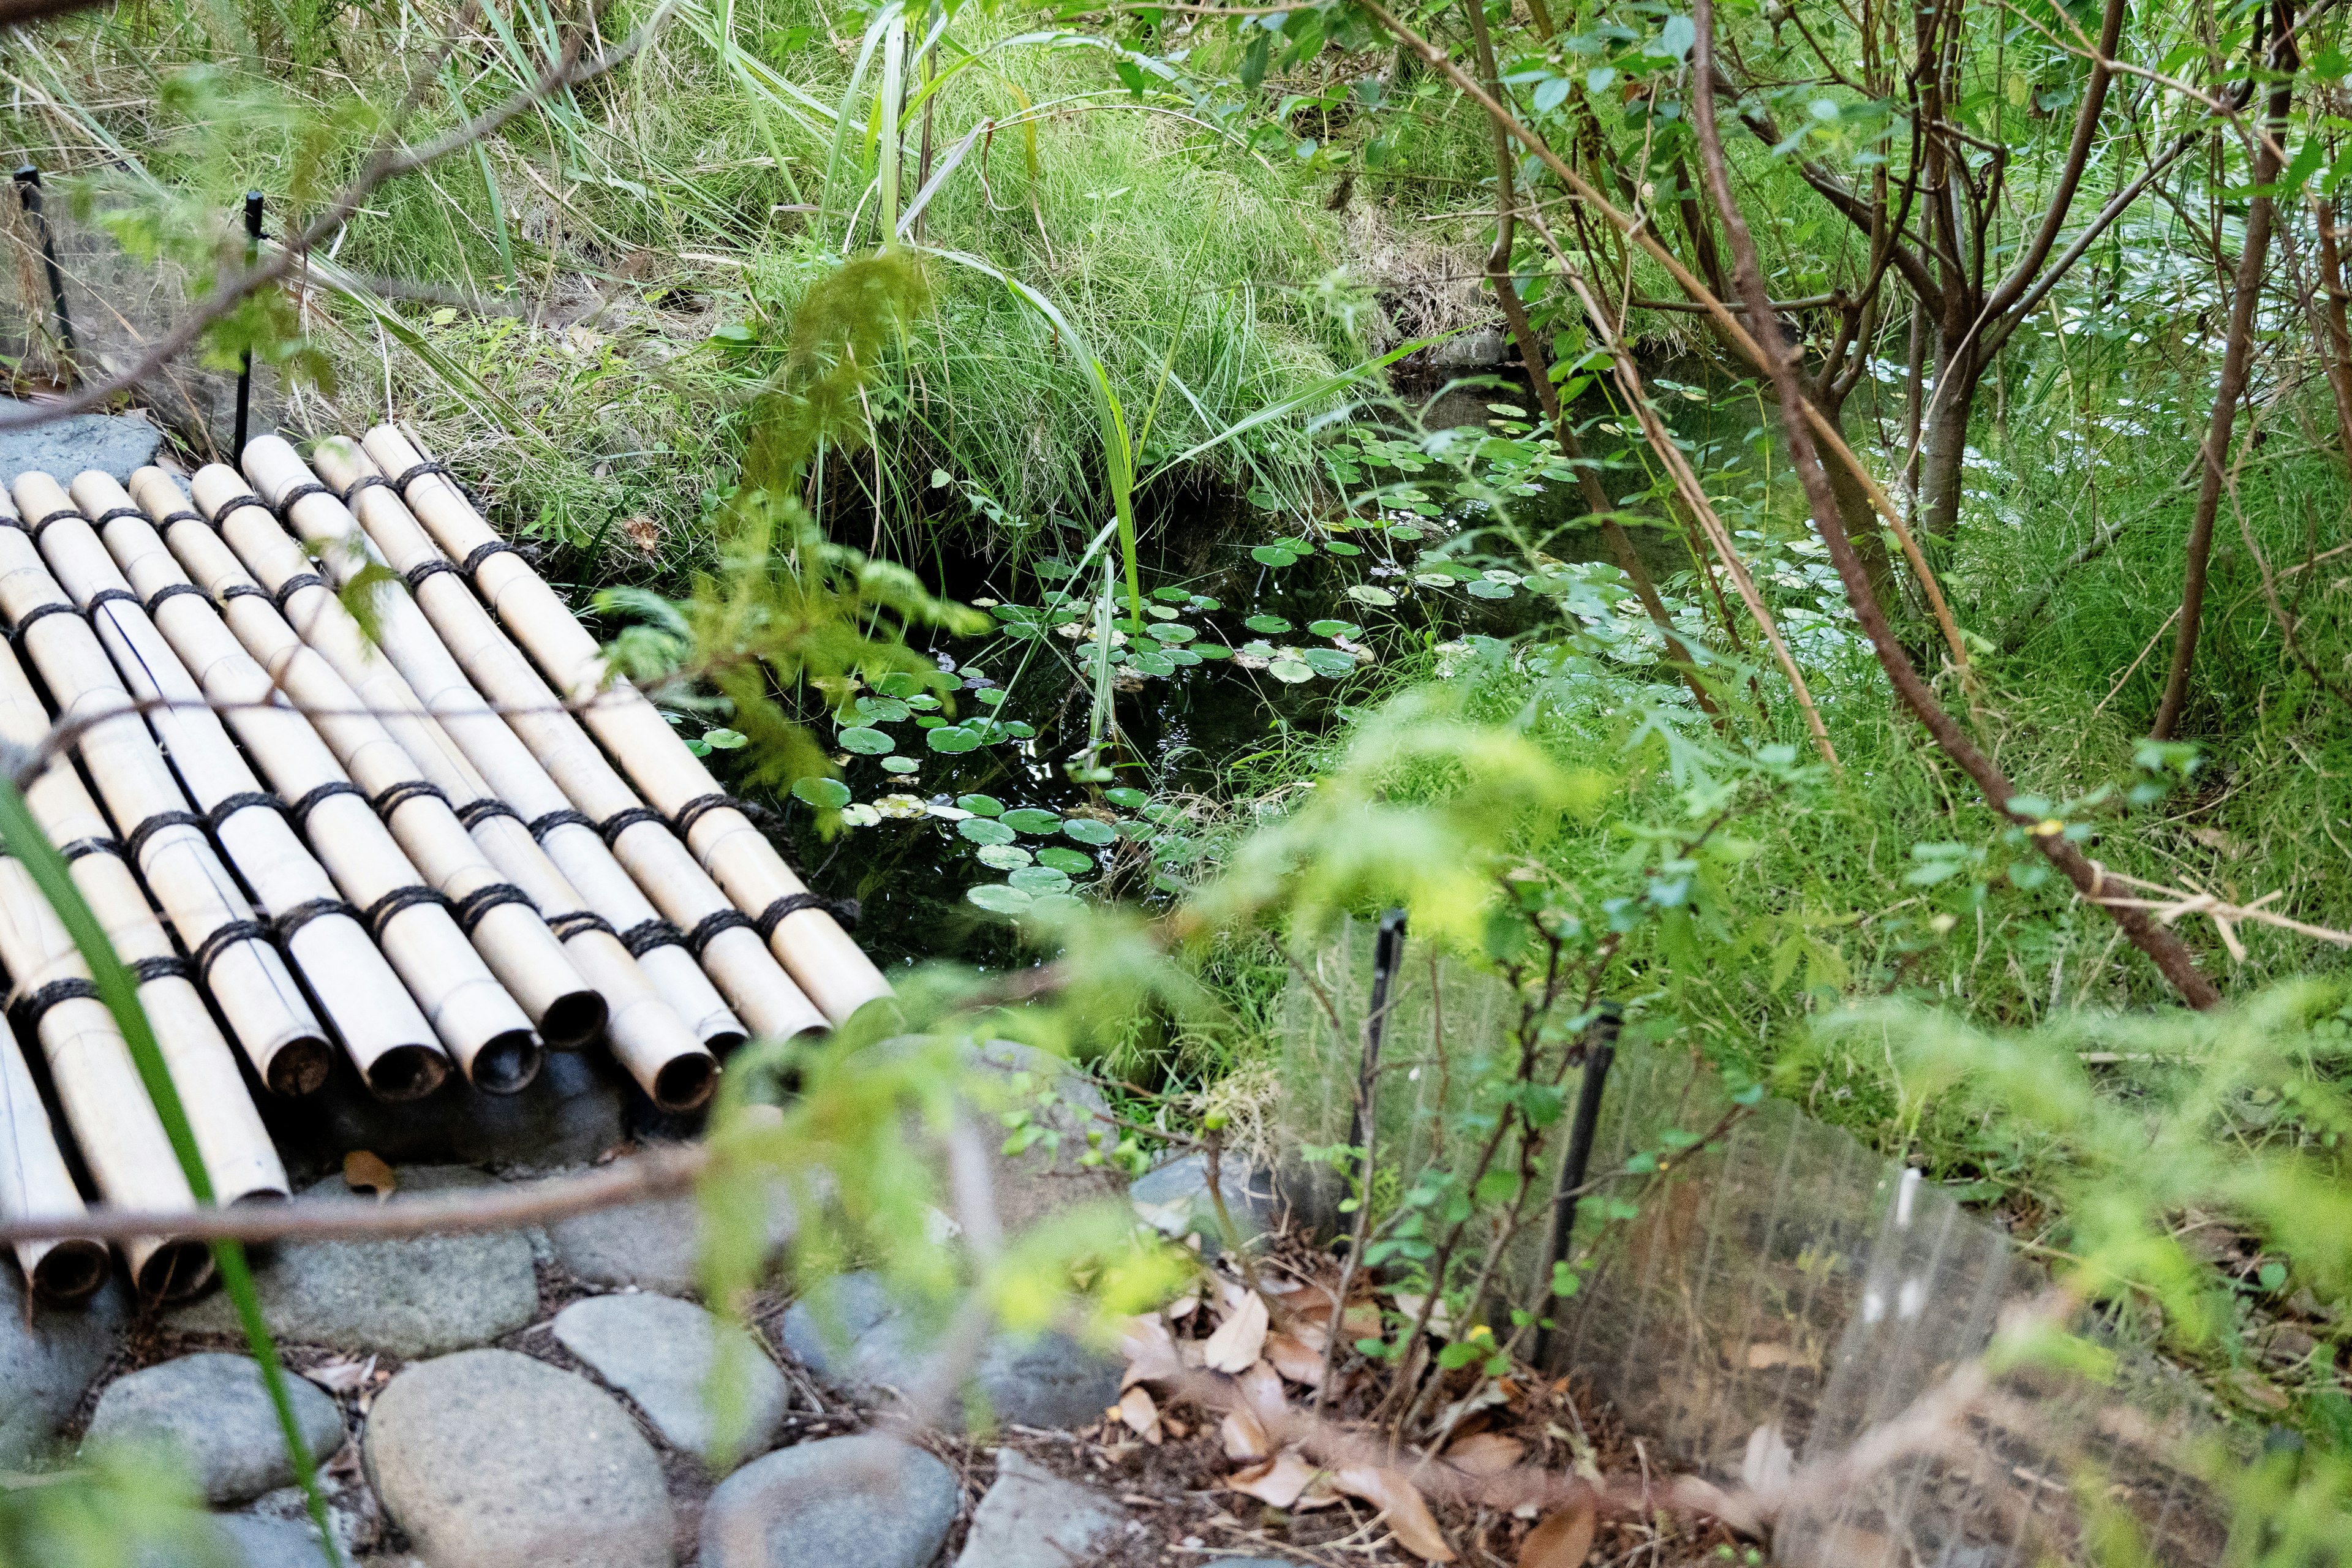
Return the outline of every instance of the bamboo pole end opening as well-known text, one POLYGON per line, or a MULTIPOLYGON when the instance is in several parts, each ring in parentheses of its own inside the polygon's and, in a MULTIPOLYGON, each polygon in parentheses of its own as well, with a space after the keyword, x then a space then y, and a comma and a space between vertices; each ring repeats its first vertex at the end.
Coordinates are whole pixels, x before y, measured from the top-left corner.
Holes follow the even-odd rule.
POLYGON ((265 1079, 269 1090, 281 1097, 293 1098, 314 1093, 326 1084, 331 1064, 332 1047, 329 1041, 320 1037, 299 1037, 285 1044, 269 1059, 265 1079))
POLYGON ((604 1033, 609 1016, 609 1005, 598 992, 585 988, 560 995, 548 1006, 539 1023, 540 1031, 549 1048, 560 1050, 579 1050, 593 1043, 604 1033))
POLYGON ((470 1064, 469 1078, 472 1087, 485 1093, 509 1095, 520 1092, 537 1078, 544 1058, 544 1048, 539 1037, 530 1030, 513 1029, 496 1035, 480 1048, 470 1064))
POLYGON ((697 1054, 679 1056, 663 1066, 656 1075, 652 1095, 658 1109, 672 1113, 696 1110, 707 1102, 715 1091, 720 1068, 716 1058, 697 1054))
POLYGON ((159 1245, 138 1268, 134 1282, 141 1297, 146 1300, 170 1302, 188 1300, 205 1290, 213 1280, 215 1266, 208 1244, 194 1239, 172 1239, 159 1245))
POLYGON ((448 1074, 448 1060, 437 1050, 423 1044, 405 1044, 387 1048, 369 1065, 366 1076, 369 1089, 379 1099, 392 1103, 422 1099, 442 1087, 448 1074))
POLYGON ((96 1241, 76 1238, 60 1241, 47 1250, 34 1268, 30 1282, 34 1296, 52 1305, 78 1305, 93 1296, 107 1279, 110 1258, 105 1246, 96 1241))

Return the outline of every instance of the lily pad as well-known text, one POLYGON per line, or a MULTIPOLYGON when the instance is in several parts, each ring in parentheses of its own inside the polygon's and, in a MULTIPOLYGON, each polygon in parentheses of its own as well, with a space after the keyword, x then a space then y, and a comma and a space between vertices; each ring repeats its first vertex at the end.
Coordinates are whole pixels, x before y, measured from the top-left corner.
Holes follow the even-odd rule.
POLYGON ((970 888, 965 895, 968 900, 985 910, 1003 914, 1019 914, 1028 910, 1033 901, 1030 893, 1003 883, 985 883, 970 888))
POLYGON ((1425 531, 1417 524, 1401 521, 1388 525, 1387 531, 1391 537, 1408 542, 1418 541, 1425 537, 1425 531))
POLYGON ((1168 604, 1178 604, 1187 602, 1191 596, 1189 590, 1173 586, 1163 586, 1153 590, 1151 596, 1156 599, 1168 604))
POLYGON ((1390 591, 1373 584, 1358 584, 1349 585, 1345 591, 1346 596, 1372 607, 1390 607, 1396 603, 1395 595, 1390 591))
POLYGON ((1328 541, 1322 546, 1323 551, 1336 555, 1349 556, 1361 554, 1361 547, 1349 542, 1338 541, 1328 541))
POLYGON ((1096 868, 1094 858, 1082 851, 1060 846, 1048 846, 1038 850, 1034 857, 1039 865, 1053 868, 1071 877, 1083 875, 1096 868))
POLYGON ((1213 643, 1193 644, 1188 650, 1200 659, 1224 660, 1233 658, 1234 649, 1224 645, 1213 643))
POLYGON ((1357 662, 1349 655, 1337 649, 1317 647, 1304 650, 1299 657, 1316 674, 1335 679, 1354 673, 1357 662))
POLYGON ((792 787, 792 794, 797 798, 819 809, 838 810, 852 800, 852 791, 837 779, 811 775, 795 781, 792 787))
POLYGON ((1033 895, 1065 891, 1072 882, 1067 874, 1041 863, 1012 871, 1007 879, 1012 887, 1033 895))
POLYGON ((916 759, 894 754, 880 759, 880 765, 885 771, 900 775, 911 774, 919 771, 920 764, 916 759))
POLYGON ((1117 829, 1111 825, 1092 817, 1074 817, 1060 822, 1060 831, 1066 837, 1079 843, 1098 847, 1113 843, 1117 837, 1117 829))
POLYGON ((961 753, 975 750, 981 743, 981 737, 970 729, 953 726, 929 731, 927 737, 928 743, 933 751, 947 753, 961 753))
POLYGON ((1004 824, 1021 833, 1034 836, 1051 833, 1059 826, 1061 819, 1057 814, 1034 808, 1020 808, 1004 813, 1001 819, 1004 824))
POLYGON ((1481 578, 1465 584, 1469 595, 1489 600, 1507 600, 1514 596, 1515 589, 1511 584, 1481 578))
POLYGON ((1003 846, 1011 844, 1015 837, 1014 831, 999 821, 975 816, 959 822, 956 828, 962 837, 982 846, 1003 846))
POLYGON ((1001 870, 1013 870, 1031 864, 1033 859, 1030 851, 1017 845, 990 844, 982 847, 978 852, 978 858, 983 864, 1001 870))
POLYGON ((1422 572, 1414 574, 1412 580, 1417 585, 1432 588, 1445 588, 1453 586, 1456 580, 1452 574, 1441 572, 1422 572))
POLYGON ((1147 804, 1149 797, 1145 792, 1129 786, 1117 786, 1104 791, 1105 798, 1114 805, 1128 809, 1135 809, 1147 804))
POLYGON ((1244 623, 1250 630, 1267 635, 1279 635, 1292 630, 1292 624, 1281 616, 1263 614, 1248 617, 1244 623))
POLYGON ((992 796, 982 794, 969 794, 958 797, 955 803, 959 808, 982 817, 1000 817, 1005 809, 1002 803, 992 796))
POLYGON ((989 688, 977 690, 972 694, 973 700, 982 705, 992 709, 1001 705, 1008 698, 1005 690, 1000 688, 989 688))
POLYGON ((866 827, 876 826, 881 819, 881 816, 876 805, 866 803, 854 803, 841 808, 841 820, 849 826, 866 827))
POLYGON ((946 718, 930 715, 927 715, 914 721, 919 728, 927 731, 931 731, 948 726, 951 721, 946 718))
POLYGON ((1253 560, 1267 567, 1283 568, 1295 564, 1299 557, 1291 551, 1274 545, 1261 545, 1251 549, 1249 552, 1253 560))
POLYGON ((1355 623, 1326 618, 1318 620, 1309 624, 1307 630, 1314 635, 1321 637, 1337 637, 1351 638, 1361 637, 1362 627, 1355 623))
POLYGON ((1167 649, 1162 656, 1173 665, 1180 668, 1196 666, 1202 662, 1202 656, 1186 647, 1178 647, 1167 649))
POLYGON ((908 671, 893 671, 878 677, 874 683, 875 690, 886 697, 910 700, 923 695, 923 682, 920 677, 908 671))
POLYGON ((729 728, 716 728, 706 731, 700 738, 707 744, 716 750, 739 750, 749 744, 749 737, 740 731, 729 728))
POLYGON ((847 750, 862 755, 877 755, 886 754, 895 750, 895 742, 889 735, 879 730, 860 726, 839 731, 835 739, 847 750))
MULTIPOLYGON (((911 710, 905 701, 890 698, 880 699, 861 697, 855 703, 856 715, 863 723, 873 724, 903 721, 910 716, 911 710)), ((715 732, 706 736, 715 745, 719 743, 714 737, 715 732)))
POLYGON ((1163 677, 1172 674, 1175 668, 1174 661, 1164 653, 1144 652, 1136 654, 1129 661, 1132 668, 1147 675, 1163 677))
POLYGON ((1149 629, 1149 635, 1163 643, 1183 643, 1191 641, 1198 635, 1195 628, 1179 622, 1171 621, 1153 625, 1149 629))
POLYGON ((1296 658, 1278 658, 1269 664, 1267 672, 1277 679, 1293 684, 1303 683, 1312 679, 1314 672, 1308 665, 1296 658))
POLYGON ((1029 911, 1032 915, 1051 918, 1061 918, 1079 912, 1084 907, 1082 900, 1070 893, 1042 893, 1033 897, 1029 911))
POLYGON ((1023 721, 1004 721, 1000 726, 1006 736, 1017 739, 1026 739, 1034 737, 1037 732, 1034 725, 1023 721))

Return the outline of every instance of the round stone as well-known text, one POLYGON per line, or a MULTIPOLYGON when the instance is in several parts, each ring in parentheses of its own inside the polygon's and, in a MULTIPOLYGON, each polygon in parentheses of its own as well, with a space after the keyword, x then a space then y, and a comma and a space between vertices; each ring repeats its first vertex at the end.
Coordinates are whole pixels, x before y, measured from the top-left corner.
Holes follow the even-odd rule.
POLYGON ((47 1458, 58 1431, 72 1415, 85 1391, 120 1343, 128 1312, 121 1284, 110 1279, 89 1303, 78 1308, 58 1308, 27 1301, 21 1279, 13 1264, 0 1264, 0 1468, 27 1468, 47 1458))
MULTIPOLYGON (((259 1365, 248 1356, 200 1352, 131 1373, 106 1386, 89 1424, 85 1448, 144 1447, 174 1454, 209 1503, 240 1502, 294 1480, 293 1468, 259 1365)), ((305 1447, 313 1463, 323 1461, 341 1447, 346 1432, 335 1402, 311 1383, 288 1373, 287 1390, 305 1447)))
POLYGON ((670 1568, 674 1520, 663 1472, 655 1452, 617 1402, 582 1378, 511 1352, 479 1349, 411 1365, 387 1384, 372 1405, 363 1450, 368 1475, 386 1512, 432 1568, 670 1568))
POLYGON ((748 1333, 685 1301, 650 1294, 589 1298, 564 1309, 553 1321, 553 1332, 567 1349, 635 1403, 667 1442, 714 1464, 764 1451, 772 1441, 786 1408, 787 1390, 782 1374, 748 1333))
POLYGON ((886 1436, 866 1435, 814 1441, 777 1451, 748 1465, 713 1490, 702 1518, 700 1568, 802 1568, 821 1563, 829 1568, 927 1568, 937 1556, 958 1511, 961 1493, 954 1472, 929 1453, 886 1436))

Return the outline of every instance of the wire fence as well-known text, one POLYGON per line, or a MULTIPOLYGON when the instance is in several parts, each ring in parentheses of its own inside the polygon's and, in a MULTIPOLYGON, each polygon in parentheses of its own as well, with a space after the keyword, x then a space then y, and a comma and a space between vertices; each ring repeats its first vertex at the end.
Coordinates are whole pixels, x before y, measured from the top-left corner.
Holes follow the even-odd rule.
MULTIPOLYGON (((2005 1310, 2038 1297, 2049 1280, 2000 1228, 1970 1214, 1936 1184, 1775 1099, 1739 1108, 1714 1073, 1686 1052, 1635 1045, 1621 1049, 1608 1080, 1591 1168, 1602 1200, 1580 1205, 1572 1252, 1585 1266, 1578 1294, 1556 1303, 1549 1369, 1586 1377, 1654 1455, 1721 1482, 1761 1483, 1843 1453, 1937 1387, 1989 1345, 2005 1310)), ((1798 1568, 2019 1568, 2072 1553, 2091 1508, 2136 1521, 2153 1561, 2188 1565, 2221 1560, 2227 1530, 2197 1471, 2230 1441, 2193 1380, 2110 1333, 2111 1373, 2099 1382, 2036 1366, 2014 1371, 1938 1446, 1777 1523, 1774 1560, 1798 1568)), ((1408 942, 1391 984, 1374 1089, 1375 1214, 1426 1168, 1449 1161, 1446 1123, 1507 1050, 1519 1005, 1506 984, 1420 942, 1408 942)), ((1280 1133, 1284 1148, 1346 1142, 1353 1115, 1373 961, 1370 928, 1351 921, 1303 963, 1286 1000, 1280 1133)), ((1537 1217, 1512 1249, 1511 1297, 1530 1298, 1549 1227, 1537 1217)))

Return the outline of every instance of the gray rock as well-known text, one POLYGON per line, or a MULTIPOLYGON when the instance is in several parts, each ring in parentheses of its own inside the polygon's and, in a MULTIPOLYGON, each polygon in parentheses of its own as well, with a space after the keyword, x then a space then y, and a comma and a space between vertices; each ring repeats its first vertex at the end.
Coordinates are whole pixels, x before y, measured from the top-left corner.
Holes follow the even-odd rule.
MULTIPOLYGON (((328 1472, 319 1477, 327 1508, 329 1532, 347 1560, 354 1557, 377 1542, 383 1530, 382 1510, 362 1478, 328 1472)), ((308 1536, 313 1535, 307 1498, 299 1486, 288 1486, 259 1496, 244 1509, 243 1516, 298 1525, 308 1536)))
MULTIPOLYGON (((79 415, 0 434, 0 482, 11 485, 24 472, 39 470, 68 485, 82 471, 97 468, 123 481, 137 468, 152 461, 161 443, 161 432, 142 416, 79 415)), ((29 407, 15 399, 0 399, 0 408, 13 414, 29 407)))
MULTIPOLYGON (((1167 1162, 1132 1183, 1128 1195, 1143 1220, 1179 1240, 1190 1231, 1201 1236, 1202 1255, 1213 1258, 1223 1251, 1223 1230, 1209 1188, 1206 1154, 1197 1152, 1167 1162)), ((1220 1159, 1219 1182, 1226 1208, 1244 1246, 1265 1236, 1278 1218, 1278 1201, 1275 1183, 1270 1173, 1254 1169, 1237 1156, 1225 1155, 1220 1159)))
POLYGON ((541 1167, 588 1163, 624 1140, 625 1079, 603 1052, 548 1052, 539 1077, 520 1094, 496 1096, 467 1091, 461 1084, 412 1103, 386 1104, 369 1092, 354 1073, 339 1068, 318 1096, 304 1101, 305 1123, 294 1132, 337 1157, 349 1149, 366 1149, 391 1162, 434 1161, 495 1165, 521 1164, 541 1167))
MULTIPOLYGON (((786 1350, 820 1377, 852 1397, 874 1399, 889 1393, 908 1394, 925 1385, 937 1351, 929 1327, 892 1299, 877 1276, 855 1272, 836 1279, 825 1292, 795 1302, 783 1317, 782 1335, 786 1350)), ((992 1335, 973 1370, 970 1415, 984 1411, 992 1421, 1040 1427, 1074 1427, 1099 1419, 1106 1405, 1117 1402, 1124 1365, 1056 1331, 1038 1335, 992 1335)))
POLYGON ((725 1349, 726 1404, 732 1405, 728 1468, 770 1447, 786 1409, 787 1393, 782 1375, 750 1335, 693 1304, 657 1295, 613 1295, 575 1301, 553 1319, 553 1332, 564 1346, 635 1403, 667 1443, 710 1461, 718 1452, 719 1393, 711 1381, 725 1349))
POLYGON ((215 1522, 229 1542, 230 1560, 241 1568, 323 1568, 326 1561, 314 1528, 309 1524, 243 1515, 221 1516, 215 1522))
POLYGON ((616 1401, 584 1380, 510 1351, 475 1350, 411 1365, 386 1385, 372 1405, 363 1449, 367 1472, 389 1519, 407 1533, 417 1554, 432 1568, 670 1568, 674 1521, 664 1475, 654 1451, 616 1401))
MULTIPOLYGON (((700 1218, 694 1197, 685 1195, 572 1215, 549 1227, 557 1259, 583 1281, 607 1286, 633 1286, 674 1296, 700 1290, 700 1218)), ((779 1183, 770 1191, 769 1236, 772 1248, 782 1248, 796 1232, 796 1222, 787 1195, 779 1183)))
POLYGON ((994 1197, 1007 1233, 1016 1236, 1039 1221, 1083 1203, 1118 1199, 1124 1184, 1114 1171, 1080 1165, 1088 1131, 1115 1134, 1114 1124, 1097 1118, 1109 1109, 1097 1088, 1063 1059, 1032 1046, 997 1039, 980 1047, 981 1063, 987 1070, 977 1076, 975 1093, 994 1129, 1003 1112, 1023 1110, 1059 1136, 1056 1148, 1039 1142, 1017 1155, 1003 1153, 1003 1133, 988 1138, 994 1197), (1053 1103, 1041 1103, 1049 1093, 1053 1103))
POLYGON ((713 1490, 702 1515, 700 1568, 929 1568, 958 1513, 961 1492, 955 1474, 934 1456, 884 1436, 866 1435, 820 1440, 779 1450, 745 1467, 713 1490))
MULTIPOLYGON (((385 1352, 409 1358, 426 1357, 488 1342, 529 1323, 538 1313, 538 1289, 530 1240, 520 1233, 509 1232, 357 1242, 286 1243, 254 1270, 268 1325, 281 1341, 385 1352)), ((226 1295, 217 1293, 172 1314, 173 1327, 235 1333, 239 1326, 226 1295)), ((463 1168, 407 1167, 397 1173, 403 1191, 428 1191, 488 1184, 488 1178, 463 1168)), ((302 1195, 349 1196, 340 1175, 309 1187, 302 1195)))
MULTIPOLYGON (((199 1352, 131 1373, 107 1385, 89 1424, 85 1447, 150 1447, 175 1451, 207 1501, 216 1504, 238 1502, 293 1481, 295 1472, 258 1363, 246 1355, 199 1352)), ((286 1384, 299 1429, 311 1461, 321 1462, 339 1448, 346 1436, 341 1412, 333 1400, 310 1382, 289 1373, 286 1384)))
POLYGON ((1466 370, 1486 368, 1504 363, 1511 355, 1511 343, 1502 330, 1489 327, 1461 334, 1426 351, 1428 363, 1433 368, 1446 370, 1466 370))
POLYGON ((128 1313, 121 1283, 110 1279, 87 1304, 75 1308, 27 1307, 24 1284, 13 1264, 0 1261, 0 1469, 27 1467, 43 1458, 91 1382, 119 1345, 128 1313))
POLYGON ((1126 1523, 1126 1516, 1113 1504, 1090 1489, 1056 1477, 1013 1449, 998 1449, 999 1476, 976 1510, 966 1544, 957 1560, 956 1568, 1065 1568, 1094 1561, 1126 1523))

